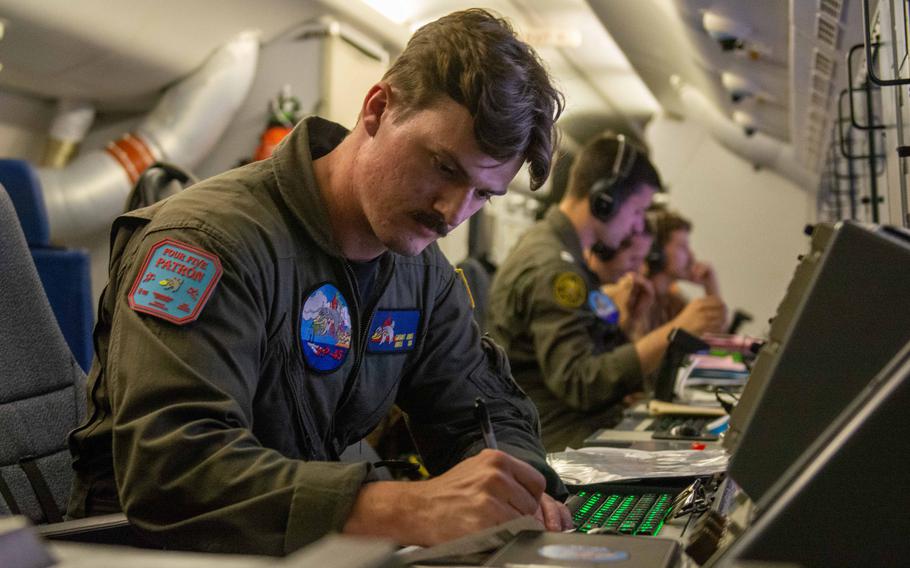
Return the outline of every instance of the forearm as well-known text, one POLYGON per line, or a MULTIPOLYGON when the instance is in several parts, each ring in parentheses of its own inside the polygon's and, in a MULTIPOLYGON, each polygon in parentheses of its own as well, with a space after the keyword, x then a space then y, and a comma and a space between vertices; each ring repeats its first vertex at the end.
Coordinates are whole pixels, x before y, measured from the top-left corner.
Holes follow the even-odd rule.
POLYGON ((596 354, 588 350, 577 350, 569 352, 570 347, 566 341, 562 349, 568 351, 556 357, 551 357, 553 362, 542 365, 544 379, 549 389, 567 405, 574 409, 584 412, 619 400, 626 394, 638 388, 643 376, 638 354, 633 344, 626 343, 602 353, 596 354))
POLYGON ((420 494, 413 491, 408 485, 419 485, 419 483, 411 484, 404 482, 381 481, 364 484, 361 488, 350 514, 347 519, 342 530, 344 534, 386 538, 402 545, 415 544, 425 546, 433 545, 431 541, 423 531, 431 521, 422 517, 427 509, 421 501, 420 494))
POLYGON ((634 344, 639 360, 643 374, 647 375, 655 372, 658 368, 668 347, 669 343, 668 337, 674 326, 673 322, 669 322, 645 335, 634 344))

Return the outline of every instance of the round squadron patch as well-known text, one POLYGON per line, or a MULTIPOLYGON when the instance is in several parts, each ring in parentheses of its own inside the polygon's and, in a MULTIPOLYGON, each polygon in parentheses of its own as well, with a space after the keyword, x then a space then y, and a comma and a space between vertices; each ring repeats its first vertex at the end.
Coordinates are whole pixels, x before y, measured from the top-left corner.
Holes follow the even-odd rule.
POLYGON ((133 310, 152 315, 179 325, 185 324, 196 320, 212 293, 222 274, 222 268, 219 258, 213 254, 173 239, 168 238, 155 243, 150 249, 129 293, 128 302, 133 310))
POLYGON ((592 290, 588 296, 588 303, 592 310, 599 319, 609 324, 618 324, 620 313, 612 299, 606 294, 599 290, 592 290))
POLYGON ((320 286, 310 293, 305 302, 302 310, 300 330, 301 345, 307 365, 313 370, 320 373, 328 373, 336 370, 343 364, 351 345, 351 320, 347 302, 340 291, 331 282, 320 286))
POLYGON ((556 276, 553 287, 553 295, 558 304, 564 307, 571 308, 578 308, 584 303, 587 291, 586 286, 582 278, 577 274, 573 272, 563 272, 556 276))

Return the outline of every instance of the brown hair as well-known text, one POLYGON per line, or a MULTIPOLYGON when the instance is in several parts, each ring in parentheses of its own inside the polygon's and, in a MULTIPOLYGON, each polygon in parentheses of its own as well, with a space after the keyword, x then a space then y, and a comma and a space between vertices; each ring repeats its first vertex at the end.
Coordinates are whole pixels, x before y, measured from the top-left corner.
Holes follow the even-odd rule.
MULTIPOLYGON (((619 137, 615 134, 607 132, 587 143, 573 162, 569 175, 566 195, 578 199, 588 198, 592 188, 601 180, 611 178, 620 146, 619 137)), ((627 138, 625 143, 627 147, 623 150, 623 162, 627 159, 633 161, 621 168, 621 175, 610 184, 609 193, 615 203, 621 203, 643 185, 648 185, 660 190, 662 186, 659 174, 649 159, 647 150, 643 146, 627 138)))
POLYGON ((535 51, 519 39, 507 21, 481 9, 471 9, 451 14, 423 26, 412 36, 405 49, 383 77, 395 88, 404 108, 403 116, 430 106, 443 94, 467 108, 474 120, 474 135, 481 150, 493 158, 505 161, 521 155, 528 163, 532 190, 540 187, 548 177, 557 140, 555 124, 564 107, 563 95, 552 85, 549 75, 535 51))
POLYGON ((647 212, 646 217, 648 227, 655 237, 654 247, 661 249, 668 243, 673 232, 680 230, 691 232, 693 226, 691 221, 681 215, 677 212, 663 208, 653 208, 647 212))

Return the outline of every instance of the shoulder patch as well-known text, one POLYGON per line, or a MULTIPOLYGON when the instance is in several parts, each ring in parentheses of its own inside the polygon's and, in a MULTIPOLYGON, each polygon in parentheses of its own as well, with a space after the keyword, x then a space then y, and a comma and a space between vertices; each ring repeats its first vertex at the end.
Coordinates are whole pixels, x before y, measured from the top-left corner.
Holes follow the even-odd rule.
POLYGON ((196 320, 212 293, 222 274, 222 268, 219 258, 213 254, 173 239, 167 238, 156 243, 150 249, 130 291, 128 299, 130 307, 136 311, 152 315, 179 325, 196 320))
POLYGON ((618 324, 620 317, 619 311, 612 299, 606 294, 599 290, 594 290, 589 293, 588 298, 589 306, 598 318, 607 323, 613 325, 618 324))
POLYGON ((553 295, 558 304, 564 307, 571 308, 578 308, 584 303, 587 293, 587 289, 582 277, 573 272, 562 272, 555 277, 553 285, 553 295))

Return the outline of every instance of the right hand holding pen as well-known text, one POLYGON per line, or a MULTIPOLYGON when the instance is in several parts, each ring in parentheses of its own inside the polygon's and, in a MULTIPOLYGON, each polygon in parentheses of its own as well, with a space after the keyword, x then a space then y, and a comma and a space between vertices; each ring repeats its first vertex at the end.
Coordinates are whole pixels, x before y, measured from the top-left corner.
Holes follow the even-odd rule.
POLYGON ((530 465, 500 451, 486 449, 479 454, 463 461, 441 476, 414 484, 422 486, 419 490, 425 500, 424 506, 427 520, 423 528, 430 544, 447 541, 524 515, 535 515, 546 484, 544 477, 530 465))
POLYGON ((545 480, 542 474, 528 464, 500 451, 486 449, 458 464, 444 474, 426 481, 416 482, 377 482, 364 485, 345 526, 345 533, 390 537, 400 543, 430 546, 451 540, 504 522, 525 515, 536 515, 545 489, 545 480))

